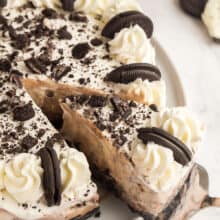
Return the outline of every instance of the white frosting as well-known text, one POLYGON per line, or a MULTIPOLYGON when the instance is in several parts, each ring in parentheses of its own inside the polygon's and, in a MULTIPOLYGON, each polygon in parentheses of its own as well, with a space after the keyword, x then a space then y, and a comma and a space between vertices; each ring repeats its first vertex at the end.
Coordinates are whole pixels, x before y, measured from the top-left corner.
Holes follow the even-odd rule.
POLYGON ((91 180, 91 174, 89 170, 89 166, 87 161, 86 158, 83 153, 81 153, 74 149, 70 148, 67 148, 61 151, 58 149, 56 149, 60 162, 61 171, 62 185, 62 190, 63 196, 67 197, 71 199, 75 197, 80 190, 80 188, 87 187, 91 180))
POLYGON ((209 33, 212 37, 220 39, 220 1, 218 0, 208 0, 208 1, 205 8, 204 12, 202 15, 202 19, 207 28, 209 33))
POLYGON ((35 7, 46 7, 50 8, 61 7, 61 0, 31 0, 31 1, 35 7))
POLYGON ((6 7, 9 8, 21 7, 22 6, 28 2, 28 0, 7 0, 7 4, 6 7))
POLYGON ((107 11, 106 9, 103 16, 103 20, 107 23, 111 18, 120 13, 127 11, 135 10, 138 11, 142 11, 141 7, 138 1, 136 0, 113 0, 113 1, 110 8, 109 7, 107 11))
POLYGON ((150 82, 147 80, 137 79, 137 80, 127 85, 120 84, 119 87, 119 89, 125 92, 131 97, 135 97, 137 99, 141 99, 136 101, 143 101, 147 104, 149 105, 151 104, 155 104, 160 108, 165 106, 166 104, 166 86, 164 81, 162 80, 158 81, 150 82))
POLYGON ((89 14, 97 15, 101 15, 109 8, 111 4, 111 0, 76 0, 74 4, 74 7, 76 11, 82 11, 89 14))
POLYGON ((110 48, 110 55, 118 61, 124 63, 124 64, 135 63, 146 63, 155 64, 155 50, 152 45, 150 39, 147 38, 146 34, 142 28, 138 25, 136 25, 129 28, 125 28, 120 31, 120 32, 115 34, 115 36, 113 40, 109 41, 110 48))
POLYGON ((195 115, 189 111, 184 107, 179 107, 177 108, 161 110, 163 111, 157 112, 152 113, 151 118, 148 122, 147 125, 151 127, 157 127, 161 128, 174 136, 179 139, 184 143, 195 153, 197 150, 198 146, 201 141, 202 140, 205 128, 203 124, 199 122, 195 115))
POLYGON ((28 3, 28 2, 32 2, 35 7, 43 7, 54 8, 58 6, 61 6, 61 1, 59 0, 7 0, 7 6, 5 7, 10 8, 20 7, 28 3))
POLYGON ((164 192, 168 191, 171 187, 175 187, 179 182, 181 177, 183 177, 185 170, 181 164, 177 163, 174 159, 173 152, 168 149, 153 143, 149 143, 146 145, 141 142, 134 144, 133 148, 133 152, 132 158, 134 162, 139 170, 145 177, 149 184, 152 190, 157 192, 164 191, 164 192))
POLYGON ((34 155, 24 153, 16 156, 5 165, 4 174, 4 182, 5 188, 7 191, 17 202, 22 203, 33 202, 39 200, 43 193, 41 177, 43 172, 43 170, 41 167, 41 160, 34 155))

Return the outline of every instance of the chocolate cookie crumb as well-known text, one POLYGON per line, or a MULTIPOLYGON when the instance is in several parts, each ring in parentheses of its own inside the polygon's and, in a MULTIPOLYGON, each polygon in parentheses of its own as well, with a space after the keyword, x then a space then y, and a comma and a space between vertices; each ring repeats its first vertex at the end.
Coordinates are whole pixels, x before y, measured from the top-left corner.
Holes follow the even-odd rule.
POLYGON ((50 19, 56 19, 57 17, 57 12, 54 10, 50 8, 47 8, 43 10, 42 13, 44 16, 50 19))
POLYGON ((0 71, 7 72, 9 72, 11 68, 11 63, 6 59, 1 59, 0 62, 0 71))
POLYGON ((91 44, 94 46, 99 46, 103 44, 103 41, 102 40, 98 38, 95 38, 91 40, 91 44))
POLYGON ((67 27, 67 26, 63 26, 65 27, 60 28, 57 33, 58 34, 58 38, 61 39, 65 39, 69 40, 72 39, 72 36, 70 32, 68 32, 67 27))
POLYGON ((78 12, 72 12, 69 17, 69 20, 77 22, 81 22, 85 23, 88 22, 88 18, 84 15, 78 12))
POLYGON ((27 104, 23 106, 16 107, 13 111, 13 119, 16 121, 25 121, 29 120, 35 116, 35 113, 31 103, 27 104))
POLYGON ((85 57, 88 53, 90 49, 90 47, 88 43, 79 43, 81 44, 77 44, 73 49, 72 52, 72 56, 76 59, 81 59, 85 57))
POLYGON ((37 139, 32 137, 33 136, 28 135, 24 137, 22 141, 21 146, 24 148, 28 151, 29 150, 33 147, 38 143, 38 140, 37 139))

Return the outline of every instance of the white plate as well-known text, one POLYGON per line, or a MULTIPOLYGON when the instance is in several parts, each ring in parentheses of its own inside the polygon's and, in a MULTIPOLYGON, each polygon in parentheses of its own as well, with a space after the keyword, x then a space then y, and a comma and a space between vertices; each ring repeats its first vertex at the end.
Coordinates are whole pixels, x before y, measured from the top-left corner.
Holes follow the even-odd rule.
MULTIPOLYGON (((162 73, 162 75, 166 82, 167 88, 167 101, 168 106, 172 107, 173 106, 182 106, 186 105, 186 99, 181 81, 177 72, 169 57, 168 57, 166 53, 157 41, 154 38, 153 43, 156 49, 157 57, 157 63, 162 73)), ((102 200, 101 205, 101 215, 98 219, 99 220, 131 220, 137 216, 129 210, 127 206, 122 202, 118 199, 116 198, 112 195, 109 195, 102 200)), ((92 218, 92 220, 97 220, 97 219, 97 218, 92 218)))

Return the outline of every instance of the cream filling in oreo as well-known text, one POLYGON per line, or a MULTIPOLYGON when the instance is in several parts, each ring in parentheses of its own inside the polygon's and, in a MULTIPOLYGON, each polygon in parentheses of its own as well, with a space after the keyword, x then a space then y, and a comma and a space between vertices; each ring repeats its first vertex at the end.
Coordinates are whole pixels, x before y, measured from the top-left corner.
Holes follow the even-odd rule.
POLYGON ((177 108, 169 109, 165 109, 159 112, 153 112, 149 121, 147 121, 147 126, 152 127, 157 127, 162 129, 166 131, 183 142, 184 144, 190 148, 193 153, 197 152, 198 146, 201 142, 204 135, 205 127, 195 116, 194 114, 193 114, 185 108, 183 107, 179 107, 177 108))
POLYGON ((202 19, 207 28, 209 33, 211 37, 218 39, 220 39, 220 1, 218 0, 208 0, 207 4, 206 5, 205 9, 202 15, 202 19))
POLYGON ((145 178, 149 184, 151 189, 156 192, 161 192, 161 191, 165 192, 169 190, 175 186, 179 184, 179 182, 183 177, 188 169, 188 166, 184 167, 178 163, 174 159, 173 152, 170 150, 154 143, 150 142, 146 145, 139 141, 133 143, 132 159, 138 169, 142 174, 145 178))
POLYGON ((150 39, 147 38, 146 34, 142 28, 138 25, 136 25, 129 28, 125 28, 123 29, 118 33, 116 33, 114 39, 110 41, 109 42, 110 47, 109 48, 111 56, 118 61, 124 63, 124 64, 139 63, 146 63, 155 64, 155 50, 152 45, 150 39))

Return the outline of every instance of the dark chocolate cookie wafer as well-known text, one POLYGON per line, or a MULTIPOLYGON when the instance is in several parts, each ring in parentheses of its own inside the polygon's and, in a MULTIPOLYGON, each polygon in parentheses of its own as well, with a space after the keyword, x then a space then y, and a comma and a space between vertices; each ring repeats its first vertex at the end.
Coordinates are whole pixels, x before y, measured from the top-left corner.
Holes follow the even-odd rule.
POLYGON ((201 18, 201 16, 205 8, 207 1, 208 0, 180 0, 180 4, 184 11, 193 16, 199 18, 201 18))
POLYGON ((113 39, 115 34, 116 33, 120 32, 123 28, 127 28, 133 25, 138 25, 143 28, 148 38, 149 38, 152 36, 153 32, 153 23, 149 17, 138 11, 128 11, 119 14, 112 18, 105 26, 102 32, 102 35, 105 37, 113 39))
POLYGON ((159 69, 155 66, 150 64, 144 63, 137 63, 135 64, 130 64, 122 66, 114 70, 105 77, 105 81, 109 81, 111 82, 118 83, 127 84, 134 81, 139 78, 143 79, 141 80, 146 80, 147 78, 150 82, 155 81, 157 81, 161 79, 161 73, 159 69))

